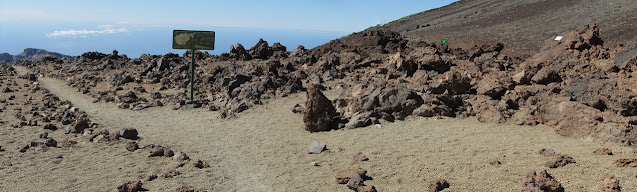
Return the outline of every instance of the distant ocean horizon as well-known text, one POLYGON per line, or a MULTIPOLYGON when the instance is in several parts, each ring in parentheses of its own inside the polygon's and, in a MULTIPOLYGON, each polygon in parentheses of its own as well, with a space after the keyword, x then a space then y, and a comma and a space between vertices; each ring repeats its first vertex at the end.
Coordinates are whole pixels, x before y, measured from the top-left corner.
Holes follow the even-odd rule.
POLYGON ((269 45, 278 42, 287 47, 288 51, 296 48, 300 45, 310 49, 346 35, 353 32, 282 29, 265 29, 241 27, 221 27, 196 25, 172 26, 136 25, 70 25, 66 26, 39 24, 1 24, 0 29, 0 53, 7 53, 14 55, 21 53, 26 48, 37 48, 72 56, 77 56, 83 53, 96 51, 103 53, 111 53, 116 49, 120 55, 126 54, 129 58, 136 58, 143 54, 161 55, 169 53, 183 54, 186 50, 172 49, 172 30, 196 30, 215 31, 215 50, 202 50, 214 55, 229 52, 229 47, 238 43, 242 44, 246 49, 253 47, 261 39, 267 41, 269 45))

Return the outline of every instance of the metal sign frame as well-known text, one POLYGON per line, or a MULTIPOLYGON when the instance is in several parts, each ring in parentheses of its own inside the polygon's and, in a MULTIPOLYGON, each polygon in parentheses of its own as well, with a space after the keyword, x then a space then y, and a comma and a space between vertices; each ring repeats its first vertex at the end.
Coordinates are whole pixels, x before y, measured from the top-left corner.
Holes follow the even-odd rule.
POLYGON ((205 31, 183 30, 173 30, 172 49, 187 49, 191 50, 191 64, 190 87, 190 101, 193 101, 194 72, 195 54, 195 50, 214 50, 215 35, 215 31, 205 31))

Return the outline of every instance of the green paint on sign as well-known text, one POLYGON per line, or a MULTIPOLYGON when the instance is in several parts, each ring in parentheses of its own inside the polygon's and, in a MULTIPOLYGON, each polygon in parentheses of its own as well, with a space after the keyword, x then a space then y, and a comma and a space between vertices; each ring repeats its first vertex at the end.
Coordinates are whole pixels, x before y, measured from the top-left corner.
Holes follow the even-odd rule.
POLYGON ((207 50, 214 50, 215 35, 215 31, 201 31, 179 30, 173 30, 173 39, 172 48, 174 49, 207 50))
POLYGON ((441 44, 447 44, 447 39, 441 39, 441 44))

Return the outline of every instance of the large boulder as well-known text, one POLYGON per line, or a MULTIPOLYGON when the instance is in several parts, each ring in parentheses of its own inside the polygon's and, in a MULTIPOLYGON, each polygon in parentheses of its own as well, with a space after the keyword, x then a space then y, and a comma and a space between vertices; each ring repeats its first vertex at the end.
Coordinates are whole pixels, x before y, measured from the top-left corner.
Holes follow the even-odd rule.
POLYGON ((330 100, 323 94, 319 88, 319 85, 309 84, 307 91, 307 99, 305 105, 305 110, 303 115, 303 119, 305 124, 305 129, 311 132, 325 131, 329 130, 333 128, 333 120, 336 115, 336 111, 330 100))

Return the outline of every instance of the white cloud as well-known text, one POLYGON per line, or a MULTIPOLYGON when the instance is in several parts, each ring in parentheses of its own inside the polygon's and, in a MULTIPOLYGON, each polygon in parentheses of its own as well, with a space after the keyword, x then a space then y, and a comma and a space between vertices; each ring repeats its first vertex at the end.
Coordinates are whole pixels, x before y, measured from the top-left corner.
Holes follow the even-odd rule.
POLYGON ((116 29, 114 25, 99 25, 101 26, 97 26, 98 30, 71 30, 55 31, 46 35, 48 37, 71 37, 78 36, 85 37, 86 35, 97 34, 112 34, 125 32, 129 31, 125 28, 117 28, 116 29))

